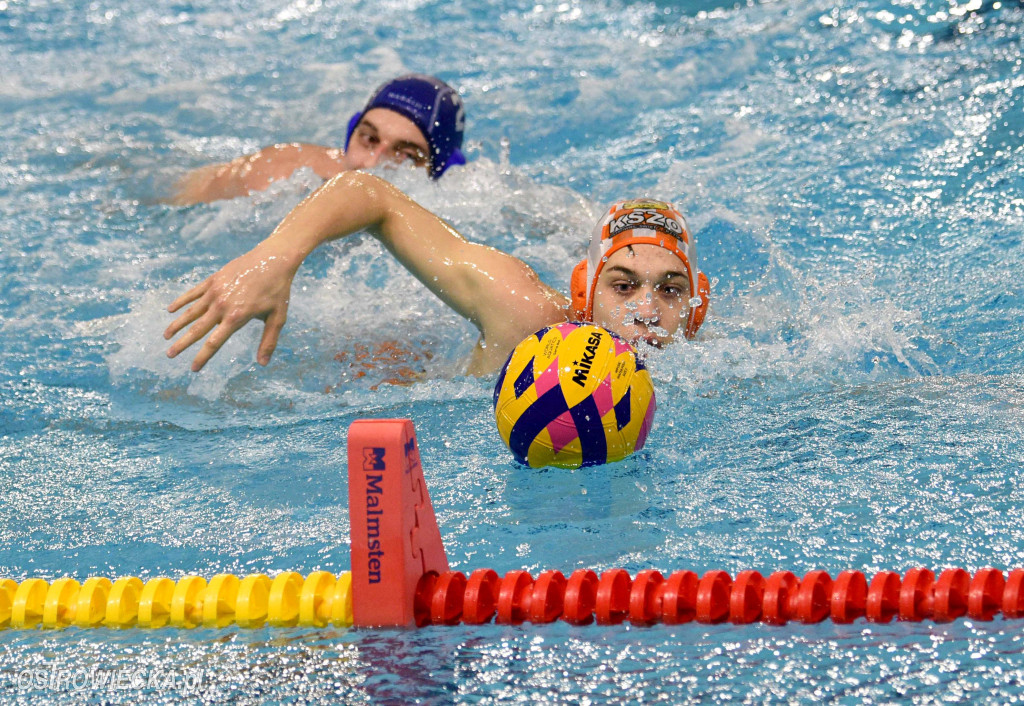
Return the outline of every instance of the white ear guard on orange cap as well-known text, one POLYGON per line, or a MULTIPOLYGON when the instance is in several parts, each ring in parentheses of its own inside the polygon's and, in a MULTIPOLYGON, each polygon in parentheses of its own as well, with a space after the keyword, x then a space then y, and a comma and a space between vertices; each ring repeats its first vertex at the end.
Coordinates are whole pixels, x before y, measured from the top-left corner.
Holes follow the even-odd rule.
POLYGON ((638 244, 653 244, 671 251, 684 263, 688 277, 691 303, 698 297, 700 304, 691 305, 684 333, 687 338, 693 338, 703 321, 709 304, 710 286, 708 279, 696 266, 696 248, 684 217, 671 204, 650 199, 636 199, 613 204, 594 229, 587 256, 573 270, 570 285, 572 312, 574 318, 581 321, 591 321, 593 316, 593 296, 599 274, 610 255, 623 247, 638 244))

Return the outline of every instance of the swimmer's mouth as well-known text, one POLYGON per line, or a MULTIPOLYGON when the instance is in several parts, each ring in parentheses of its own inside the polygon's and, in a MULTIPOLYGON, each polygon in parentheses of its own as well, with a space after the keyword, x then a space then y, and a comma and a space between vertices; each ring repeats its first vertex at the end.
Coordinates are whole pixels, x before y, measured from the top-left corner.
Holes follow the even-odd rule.
POLYGON ((664 344, 662 339, 655 332, 651 330, 652 326, 657 327, 657 322, 648 322, 641 319, 636 319, 634 324, 638 327, 637 340, 643 340, 649 345, 655 348, 662 348, 664 344))
POLYGON ((634 336, 629 339, 633 345, 637 345, 642 341, 651 347, 659 349, 663 348, 665 342, 655 334, 651 332, 641 333, 643 332, 637 332, 634 336))
MULTIPOLYGON (((623 323, 633 327, 634 334, 629 339, 635 345, 642 341, 653 348, 662 349, 667 341, 657 333, 654 329, 659 330, 657 318, 649 321, 635 316, 631 321, 624 321, 623 323)), ((668 333, 662 331, 663 335, 668 333)))

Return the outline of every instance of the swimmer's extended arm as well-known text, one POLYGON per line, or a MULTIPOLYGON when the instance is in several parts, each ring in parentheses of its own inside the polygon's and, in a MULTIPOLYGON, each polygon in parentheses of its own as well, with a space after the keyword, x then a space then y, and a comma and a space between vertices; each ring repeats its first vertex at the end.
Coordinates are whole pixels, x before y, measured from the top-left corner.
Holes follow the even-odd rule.
POLYGON ((345 169, 343 151, 312 144, 289 143, 270 146, 255 153, 239 157, 227 163, 208 165, 188 172, 177 183, 169 202, 176 205, 190 205, 243 196, 265 189, 275 181, 289 177, 296 169, 309 166, 320 178, 328 179, 345 169))
POLYGON ((367 228, 421 281, 442 300, 478 327, 489 346, 506 354, 522 338, 539 327, 565 318, 565 298, 544 284, 525 263, 499 250, 466 241, 452 228, 381 179, 358 172, 340 174, 296 207, 265 241, 174 301, 168 309, 173 312, 190 305, 164 332, 169 340, 187 326, 188 330, 167 351, 171 358, 209 334, 191 366, 198 372, 232 334, 255 317, 267 322, 256 358, 263 365, 268 364, 286 317, 292 279, 302 261, 321 243, 367 228))

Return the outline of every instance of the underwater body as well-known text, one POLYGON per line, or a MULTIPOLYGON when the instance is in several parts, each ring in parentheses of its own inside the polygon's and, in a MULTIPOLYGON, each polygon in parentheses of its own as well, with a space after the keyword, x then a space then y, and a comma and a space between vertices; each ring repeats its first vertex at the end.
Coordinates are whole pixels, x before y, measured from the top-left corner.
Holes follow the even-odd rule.
MULTIPOLYGON (((0 419, 0 577, 180 576, 348 570, 346 429, 357 418, 410 418, 416 427, 423 467, 452 569, 662 570, 863 571, 1024 566, 1022 420, 1024 171, 1021 2, 940 0, 835 2, 431 2, 65 3, 0 1, 0 419), (659 406, 645 449, 622 462, 575 471, 517 465, 494 429, 491 379, 463 375, 476 332, 403 270, 372 237, 355 237, 319 248, 297 274, 282 340, 269 367, 254 363, 261 325, 249 324, 198 375, 165 356, 169 301, 266 236, 321 181, 306 171, 250 197, 185 208, 161 202, 183 171, 287 140, 340 145, 348 119, 380 82, 405 71, 436 73, 460 91, 466 104, 468 164, 435 183, 411 169, 375 169, 469 238, 513 252, 562 292, 601 211, 615 199, 644 195, 671 201, 686 214, 712 287, 710 314, 697 337, 649 356, 659 406), (397 345, 406 352, 398 364, 379 354, 397 345)), ((5 699, 285 701, 331 699, 350 702, 1018 701, 1024 693, 1021 623, 997 617, 993 622, 634 626, 504 625, 433 627, 420 630, 260 629, 0 631, 0 695, 5 699), (139 671, 173 677, 142 688, 59 690, 25 679, 26 670, 139 671)))

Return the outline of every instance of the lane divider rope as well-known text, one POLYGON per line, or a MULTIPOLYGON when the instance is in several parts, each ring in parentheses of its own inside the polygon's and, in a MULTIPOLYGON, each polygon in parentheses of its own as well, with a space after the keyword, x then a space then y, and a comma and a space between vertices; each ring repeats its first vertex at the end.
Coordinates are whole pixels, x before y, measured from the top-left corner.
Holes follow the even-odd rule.
POLYGON ((611 569, 601 573, 579 568, 567 577, 558 570, 543 571, 535 578, 525 571, 510 571, 500 578, 492 569, 477 569, 468 576, 456 571, 424 573, 417 586, 414 603, 416 625, 480 624, 492 621, 499 624, 548 623, 560 619, 576 625, 632 623, 636 625, 677 624, 689 622, 746 624, 755 622, 782 625, 788 622, 817 623, 829 619, 836 623, 850 623, 860 618, 883 624, 892 620, 948 622, 964 617, 987 622, 1000 613, 1006 618, 1024 618, 1024 569, 1014 569, 1006 576, 995 568, 983 568, 972 575, 963 568, 947 568, 937 576, 928 568, 912 568, 903 577, 892 571, 880 571, 869 580, 862 571, 842 571, 834 580, 826 571, 810 571, 801 579, 789 571, 778 571, 766 577, 754 570, 740 571, 734 579, 726 571, 712 570, 699 577, 692 571, 676 571, 667 576, 656 570, 642 570, 632 577, 623 569, 611 569))
POLYGON ((329 572, 315 571, 305 577, 295 572, 283 572, 272 578, 262 573, 241 578, 232 574, 219 574, 208 580, 199 576, 186 576, 176 581, 165 577, 152 578, 145 583, 137 577, 123 577, 113 581, 105 577, 90 577, 83 584, 72 578, 58 578, 51 583, 39 578, 29 578, 18 583, 10 579, 0 579, 0 628, 26 629, 30 628, 59 629, 74 625, 81 628, 159 628, 166 627, 189 628, 202 627, 221 628, 233 624, 243 628, 269 626, 347 627, 353 624, 351 572, 343 572, 336 577, 329 572))
POLYGON ((766 576, 749 569, 734 576, 717 569, 698 577, 694 571, 674 571, 667 576, 651 568, 631 576, 623 569, 573 571, 568 577, 554 569, 533 576, 525 570, 508 571, 502 578, 493 569, 478 569, 466 575, 450 568, 424 475, 413 425, 409 419, 354 420, 348 430, 348 477, 351 571, 339 574, 282 572, 272 579, 265 575, 167 578, 90 578, 81 584, 73 578, 0 580, 0 628, 127 627, 158 628, 297 626, 411 627, 428 625, 549 623, 560 619, 576 625, 631 623, 637 625, 696 623, 770 624, 867 621, 884 623, 892 620, 948 622, 965 616, 978 621, 1024 617, 1024 567, 1004 573, 989 567, 972 574, 961 568, 947 568, 937 575, 928 568, 911 568, 905 575, 881 570, 869 579, 860 571, 846 570, 833 579, 826 571, 814 570, 799 578, 791 571, 777 571, 766 576))

